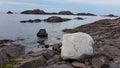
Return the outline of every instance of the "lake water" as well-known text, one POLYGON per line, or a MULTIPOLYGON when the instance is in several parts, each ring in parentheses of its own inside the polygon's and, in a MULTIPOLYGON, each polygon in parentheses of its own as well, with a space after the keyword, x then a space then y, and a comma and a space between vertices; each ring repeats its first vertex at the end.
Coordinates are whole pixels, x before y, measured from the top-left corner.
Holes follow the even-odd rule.
POLYGON ((1 41, 3 39, 10 39, 14 40, 21 39, 25 39, 23 40, 19 40, 15 42, 22 44, 26 47, 26 52, 31 51, 37 51, 41 50, 41 47, 38 46, 41 45, 37 43, 38 39, 36 35, 39 30, 42 29, 46 29, 48 33, 48 39, 44 42, 47 44, 51 45, 56 44, 61 42, 62 35, 64 34, 61 30, 65 29, 69 29, 69 28, 71 29, 79 26, 82 25, 94 22, 95 21, 102 19, 110 19, 110 17, 93 16, 81 16, 65 15, 30 15, 14 14, 0 14, 0 37, 1 41), (20 23, 20 21, 25 20, 33 19, 31 20, 38 19, 46 19, 52 16, 58 16, 64 18, 69 18, 73 20, 65 22, 59 23, 52 23, 42 22, 44 21, 37 23, 20 23), (76 20, 73 18, 78 17, 87 18, 84 20, 76 20), (59 38, 61 39, 58 39, 59 38))

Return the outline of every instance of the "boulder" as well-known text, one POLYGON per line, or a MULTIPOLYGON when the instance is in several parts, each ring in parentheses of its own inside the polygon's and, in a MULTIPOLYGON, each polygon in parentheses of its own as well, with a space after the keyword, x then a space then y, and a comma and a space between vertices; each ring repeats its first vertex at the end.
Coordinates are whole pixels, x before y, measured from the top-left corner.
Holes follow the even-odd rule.
POLYGON ((9 63, 9 59, 4 49, 2 48, 0 48, 0 65, 6 64, 9 63))
POLYGON ((38 9, 33 9, 35 10, 27 10, 20 13, 22 14, 44 14, 46 13, 42 10, 38 9))
POLYGON ((57 14, 64 15, 72 15, 74 14, 70 11, 61 11, 57 14))
POLYGON ((78 33, 66 34, 63 35, 62 42, 61 52, 61 56, 64 60, 71 59, 79 60, 85 57, 87 57, 93 54, 93 46, 94 42, 91 36, 85 33, 79 32, 78 33))
POLYGON ((15 58, 23 54, 24 54, 24 46, 23 46, 16 44, 10 44, 12 45, 5 46, 4 49, 7 55, 11 57, 15 58))
POLYGON ((77 15, 88 16, 97 16, 95 14, 89 13, 77 13, 77 15))
POLYGON ((56 16, 51 16, 53 17, 48 17, 50 18, 43 20, 46 22, 54 22, 52 23, 58 22, 62 22, 71 20, 72 19, 63 18, 56 16))
POLYGON ((45 29, 40 29, 38 33, 37 32, 37 36, 42 38, 47 37, 48 37, 48 34, 45 29))

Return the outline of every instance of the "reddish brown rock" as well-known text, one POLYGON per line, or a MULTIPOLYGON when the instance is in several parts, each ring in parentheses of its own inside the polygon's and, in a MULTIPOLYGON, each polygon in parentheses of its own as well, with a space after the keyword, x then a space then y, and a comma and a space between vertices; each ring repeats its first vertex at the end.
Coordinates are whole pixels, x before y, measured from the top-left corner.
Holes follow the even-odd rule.
POLYGON ((83 63, 76 62, 72 62, 72 65, 77 68, 86 68, 85 64, 83 63))
POLYGON ((37 9, 33 9, 35 10, 27 10, 20 13, 22 14, 46 14, 43 10, 37 9))

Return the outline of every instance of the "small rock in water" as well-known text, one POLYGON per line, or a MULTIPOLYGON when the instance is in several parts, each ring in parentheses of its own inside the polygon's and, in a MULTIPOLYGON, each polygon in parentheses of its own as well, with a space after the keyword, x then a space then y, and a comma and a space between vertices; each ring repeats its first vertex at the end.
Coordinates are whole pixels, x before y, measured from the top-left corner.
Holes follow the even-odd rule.
POLYGON ((85 57, 87 57, 93 54, 93 47, 92 47, 94 43, 94 42, 91 36, 85 33, 79 32, 78 33, 66 34, 63 35, 62 43, 61 52, 61 57, 66 60, 68 59, 72 59, 79 60, 85 57))
POLYGON ((37 36, 43 38, 48 37, 48 34, 45 29, 40 29, 38 33, 37 32, 37 36))

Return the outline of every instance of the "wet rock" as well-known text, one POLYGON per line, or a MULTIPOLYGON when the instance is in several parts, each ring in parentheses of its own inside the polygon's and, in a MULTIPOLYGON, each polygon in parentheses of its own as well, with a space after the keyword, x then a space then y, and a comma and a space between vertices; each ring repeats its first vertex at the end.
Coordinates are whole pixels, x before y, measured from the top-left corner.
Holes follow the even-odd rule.
POLYGON ((5 39, 4 40, 0 40, 0 44, 9 43, 13 42, 13 40, 5 39))
POLYGON ((9 63, 9 59, 4 49, 2 48, 0 48, 0 65, 6 64, 9 63))
POLYGON ((61 49, 62 44, 61 46, 61 44, 55 44, 57 45, 53 45, 52 48, 55 52, 56 51, 60 53, 61 49))
POLYGON ((95 14, 89 13, 79 13, 76 15, 88 16, 97 16, 95 14))
POLYGON ((80 20, 84 20, 84 19, 80 17, 77 17, 73 19, 80 20))
POLYGON ((8 10, 7 14, 13 14, 13 12, 9 11, 8 10))
POLYGON ((93 53, 93 47, 92 47, 94 43, 93 39, 92 38, 92 37, 85 33, 79 32, 77 33, 67 34, 63 35, 62 45, 61 50, 61 57, 66 60, 67 59, 71 59, 80 60, 80 59, 85 57, 88 56, 92 55, 93 53))
POLYGON ((61 11, 57 14, 64 15, 73 15, 73 13, 69 11, 61 11))
POLYGON ((83 63, 76 62, 72 62, 72 65, 77 68, 86 68, 85 64, 83 63))
POLYGON ((37 32, 37 37, 39 37, 43 38, 48 37, 48 34, 45 29, 40 29, 38 33, 37 32))
POLYGON ((48 17, 50 18, 43 20, 46 22, 52 22, 53 23, 58 22, 62 22, 71 20, 72 19, 63 18, 55 16, 51 16, 53 17, 48 17))
POLYGON ((27 10, 20 13, 23 14, 45 14, 47 13, 42 10, 38 9, 33 9, 35 10, 27 10))
POLYGON ((23 46, 16 44, 10 44, 12 45, 5 46, 4 49, 5 50, 7 55, 11 57, 15 58, 23 54, 24 54, 24 46, 23 46))

